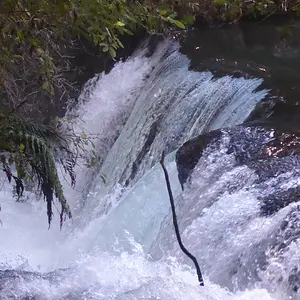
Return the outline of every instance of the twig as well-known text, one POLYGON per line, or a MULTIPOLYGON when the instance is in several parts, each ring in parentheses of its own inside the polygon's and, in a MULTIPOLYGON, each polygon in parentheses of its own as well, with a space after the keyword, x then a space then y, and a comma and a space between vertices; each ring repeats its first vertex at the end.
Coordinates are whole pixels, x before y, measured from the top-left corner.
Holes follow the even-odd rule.
POLYGON ((261 20, 258 22, 256 23, 259 24, 267 19, 271 16, 276 13, 276 11, 280 8, 281 4, 279 4, 274 10, 267 15, 261 20))
POLYGON ((13 109, 10 113, 10 115, 12 114, 24 105, 29 101, 31 100, 28 100, 29 97, 40 92, 41 90, 41 89, 33 92, 32 92, 25 97, 18 105, 14 108, 13 109))
POLYGON ((197 260, 185 247, 182 242, 178 224, 176 212, 175 208, 174 199, 172 192, 168 173, 166 168, 164 164, 165 154, 163 151, 160 163, 163 169, 167 186, 172 212, 173 222, 177 240, 182 251, 182 252, 192 260, 195 266, 200 286, 204 286, 204 282, 200 267, 197 260))

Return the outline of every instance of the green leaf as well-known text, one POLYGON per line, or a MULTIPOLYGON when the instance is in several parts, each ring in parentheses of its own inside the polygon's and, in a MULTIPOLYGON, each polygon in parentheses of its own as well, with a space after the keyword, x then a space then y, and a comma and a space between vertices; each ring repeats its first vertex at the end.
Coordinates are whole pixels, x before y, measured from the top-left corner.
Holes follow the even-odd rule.
POLYGON ((116 39, 116 41, 121 48, 124 48, 124 46, 122 42, 118 39, 116 39))
POLYGON ((168 18, 169 22, 171 22, 171 23, 176 25, 178 27, 183 29, 187 28, 185 26, 181 21, 170 18, 168 18))
POLYGON ((109 49, 108 46, 104 46, 106 47, 103 47, 102 51, 103 49, 103 52, 108 52, 109 49))
POLYGON ((18 31, 17 33, 17 37, 18 41, 22 41, 23 39, 23 35, 21 31, 18 31))
POLYGON ((25 149, 25 145, 21 143, 19 147, 20 151, 24 151, 25 149))
POLYGON ((38 47, 38 41, 35 39, 31 39, 30 42, 34 47, 38 47))
POLYGON ((8 34, 10 30, 10 26, 8 25, 6 26, 4 26, 1 31, 2 31, 3 36, 5 39, 7 32, 8 34))
POLYGON ((115 26, 120 27, 124 27, 125 25, 125 23, 119 21, 115 23, 115 26))
POLYGON ((109 51, 110 54, 113 58, 116 57, 116 51, 112 48, 110 48, 109 51))
POLYGON ((124 31, 129 35, 134 35, 134 33, 132 31, 125 28, 124 27, 124 31))
POLYGON ((158 10, 160 15, 167 15, 168 11, 164 9, 160 9, 158 10))
POLYGON ((49 82, 47 81, 43 83, 42 88, 44 89, 48 89, 49 87, 49 82))
POLYGON ((183 20, 184 24, 188 25, 192 25, 194 23, 196 18, 194 17, 196 16, 190 15, 186 16, 184 16, 183 20))

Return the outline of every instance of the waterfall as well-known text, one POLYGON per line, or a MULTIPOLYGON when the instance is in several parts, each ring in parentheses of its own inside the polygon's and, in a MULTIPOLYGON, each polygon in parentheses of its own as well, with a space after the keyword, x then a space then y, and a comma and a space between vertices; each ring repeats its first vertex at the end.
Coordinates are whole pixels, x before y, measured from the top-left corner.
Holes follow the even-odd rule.
MULTIPOLYGON (((192 175, 201 179, 201 186, 192 187, 182 193, 178 179, 174 158, 176 150, 187 140, 202 133, 215 129, 237 125, 245 120, 258 102, 266 96, 269 91, 256 89, 263 83, 261 79, 234 78, 230 76, 215 78, 211 72, 197 72, 189 70, 189 59, 179 52, 179 45, 173 41, 166 40, 159 44, 153 54, 148 55, 146 44, 141 46, 127 61, 117 63, 109 74, 100 74, 88 82, 76 108, 71 108, 66 118, 71 122, 76 118, 75 128, 79 134, 83 130, 97 137, 96 147, 101 158, 100 165, 95 171, 80 165, 77 170, 77 184, 75 192, 65 183, 65 191, 75 215, 74 220, 67 223, 61 233, 58 228, 58 215, 54 219, 52 229, 48 232, 44 206, 28 193, 28 199, 23 203, 15 203, 10 188, 3 177, 3 187, 0 197, 2 227, 0 227, 0 290, 2 299, 182 299, 225 300, 276 299, 267 286, 251 280, 242 286, 229 281, 227 272, 232 272, 238 267, 234 259, 241 259, 239 249, 245 249, 250 242, 263 240, 272 228, 272 223, 262 231, 256 232, 253 228, 261 226, 263 219, 257 217, 258 206, 255 196, 262 191, 253 186, 256 176, 248 167, 235 168, 233 156, 222 151, 207 154, 207 160, 199 162, 207 172, 192 175), (169 152, 166 162, 177 203, 184 239, 188 246, 199 258, 204 268, 206 285, 203 289, 199 287, 193 270, 184 260, 175 245, 172 230, 169 225, 169 203, 161 169, 157 163, 163 150, 169 152), (234 224, 239 224, 242 229, 234 229, 234 224), (238 197, 244 200, 237 202, 238 197)), ((251 262, 250 255, 244 251, 245 259, 251 262)), ((226 149, 226 140, 222 148, 226 149)))
MULTIPOLYGON (((95 184, 91 191, 91 197, 87 196, 85 209, 88 215, 101 216, 112 204, 103 196, 117 184, 132 186, 145 172, 157 163, 163 150, 169 153, 175 150, 188 139, 203 132, 223 127, 227 127, 242 123, 247 117, 258 102, 266 96, 267 90, 255 91, 262 84, 262 79, 254 79, 234 78, 227 76, 217 79, 209 72, 197 72, 189 71, 189 59, 178 52, 178 44, 171 41, 166 41, 160 44, 149 60, 151 71, 146 76, 141 89, 138 85, 138 92, 134 92, 135 102, 124 126, 117 139, 108 153, 99 172, 109 180, 104 184, 99 176, 94 179, 95 184), (100 203, 96 199, 100 198, 104 200, 100 203)), ((131 63, 130 59, 127 63, 131 63)))

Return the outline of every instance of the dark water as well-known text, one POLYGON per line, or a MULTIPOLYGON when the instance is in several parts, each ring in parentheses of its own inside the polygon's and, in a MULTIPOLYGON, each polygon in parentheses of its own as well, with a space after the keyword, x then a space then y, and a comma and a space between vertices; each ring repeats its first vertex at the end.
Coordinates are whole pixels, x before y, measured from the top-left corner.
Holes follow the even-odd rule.
POLYGON ((188 33, 181 45, 181 51, 191 59, 191 69, 199 71, 208 70, 214 73, 216 77, 226 74, 231 74, 238 77, 242 76, 247 78, 256 77, 263 78, 265 83, 259 88, 266 88, 271 90, 269 96, 258 106, 256 111, 251 114, 249 121, 258 120, 263 121, 267 120, 277 126, 284 126, 287 130, 298 129, 300 122, 300 84, 300 23, 295 21, 290 21, 286 19, 268 20, 258 22, 246 23, 239 26, 235 25, 229 25, 222 27, 197 30, 188 33))

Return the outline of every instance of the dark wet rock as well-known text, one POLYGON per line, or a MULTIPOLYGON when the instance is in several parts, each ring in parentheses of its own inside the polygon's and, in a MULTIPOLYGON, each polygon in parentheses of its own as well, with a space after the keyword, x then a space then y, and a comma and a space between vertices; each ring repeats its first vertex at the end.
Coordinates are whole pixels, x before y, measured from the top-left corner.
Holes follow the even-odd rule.
POLYGON ((300 188, 299 186, 297 187, 282 191, 277 191, 272 194, 258 200, 261 200, 261 209, 262 215, 267 216, 271 215, 277 212, 281 209, 287 206, 292 203, 300 201, 300 188))
POLYGON ((262 101, 256 105, 255 109, 251 113, 244 123, 248 125, 261 125, 265 127, 269 126, 274 128, 278 128, 286 132, 290 132, 295 131, 300 129, 300 106, 286 103, 273 97, 273 98, 266 100, 262 101))
MULTIPOLYGON (((260 190, 271 188, 264 185, 265 181, 271 178, 276 178, 280 181, 280 176, 293 170, 293 175, 300 174, 300 133, 295 133, 283 132, 277 129, 259 126, 238 126, 234 128, 219 130, 204 134, 185 143, 177 152, 176 159, 179 180, 182 186, 184 185, 192 173, 204 151, 211 147, 219 147, 222 140, 226 139, 227 154, 234 154, 236 165, 245 165, 254 170, 258 177, 255 184, 260 184, 260 190)), ((295 185, 282 191, 279 186, 272 186, 273 191, 266 196, 260 197, 261 205, 261 212, 263 216, 272 215, 284 207, 300 200, 300 186, 295 185)))
MULTIPOLYGON (((286 132, 267 126, 238 126, 231 129, 225 129, 202 135, 184 144, 178 151, 176 161, 179 175, 179 179, 182 185, 188 180, 204 152, 212 146, 219 147, 221 139, 226 146, 227 150, 227 154, 233 154, 235 159, 236 166, 240 166, 245 165, 256 172, 257 178, 255 185, 258 190, 260 190, 259 196, 261 216, 266 217, 273 215, 292 203, 297 203, 300 199, 300 187, 297 180, 285 188, 282 188, 281 183, 286 183, 290 176, 300 176, 300 134, 297 132, 286 132), (276 179, 272 184, 272 178, 276 179)), ((289 251, 292 244, 300 239, 300 207, 298 206, 290 210, 282 221, 279 227, 273 231, 270 235, 259 243, 251 247, 252 254, 255 253, 257 268, 251 270, 246 266, 236 263, 236 269, 232 269, 232 275, 241 279, 241 283, 243 278, 259 278, 258 272, 266 270, 273 260, 282 261, 285 259, 285 253, 289 251), (266 254, 269 250, 269 256, 266 254), (269 261, 270 256, 273 259, 269 261)), ((296 266, 288 270, 285 279, 281 278, 284 283, 292 295, 298 293, 300 286, 300 269, 296 266)), ((283 284, 278 278, 278 284, 283 284)))
POLYGON ((179 149, 176 154, 176 160, 179 180, 182 186, 183 186, 186 181, 202 155, 203 152, 206 148, 210 144, 214 142, 220 141, 222 134, 221 130, 216 130, 203 135, 202 135, 187 142, 181 147, 179 149))
POLYGON ((273 177, 276 177, 283 173, 284 173, 288 172, 292 170, 296 173, 297 171, 297 167, 299 166, 300 162, 300 156, 296 155, 291 155, 293 156, 280 157, 282 158, 275 157, 271 157, 250 162, 247 165, 252 169, 254 169, 259 178, 258 180, 259 182, 264 181, 273 177))
POLYGON ((225 129, 213 131, 199 136, 187 142, 180 147, 176 155, 176 161, 179 175, 179 179, 182 185, 186 182, 206 148, 213 145, 217 148, 223 136, 229 138, 227 153, 235 155, 237 165, 247 165, 255 170, 261 179, 278 175, 280 173, 299 165, 300 147, 300 133, 295 133, 283 132, 277 129, 259 126, 238 126, 231 129, 225 129))
POLYGON ((228 147, 228 154, 234 153, 239 164, 243 164, 247 161, 255 159, 255 157, 261 156, 259 149, 257 147, 257 143, 263 144, 266 141, 270 141, 270 132, 260 127, 238 127, 231 129, 217 130, 207 133, 201 135, 183 144, 176 153, 176 160, 179 180, 182 186, 184 185, 204 152, 209 147, 219 147, 222 139, 222 137, 228 136, 230 140, 228 147))
MULTIPOLYGON (((269 286, 275 282, 275 290, 279 284, 281 290, 286 289, 293 299, 300 291, 300 269, 288 260, 292 254, 288 253, 292 248, 295 242, 299 243, 300 233, 300 211, 294 203, 300 201, 300 187, 297 179, 300 174, 300 152, 299 133, 288 132, 269 126, 253 126, 238 126, 233 128, 218 130, 204 134, 187 142, 178 150, 176 160, 180 181, 184 188, 184 192, 177 198, 176 211, 184 241, 191 251, 199 260, 205 272, 209 273, 211 281, 227 287, 231 290, 249 288, 259 281, 269 286), (211 266, 206 249, 213 252, 215 256, 226 254, 226 261, 220 260, 223 268, 215 269, 211 266), (245 235, 245 240, 239 240, 239 232, 236 239, 231 235, 236 228, 245 235), (234 239, 235 248, 227 244, 226 237, 234 239), (227 216, 227 208, 229 215, 234 212, 232 220, 227 216), (222 232, 216 229, 220 225, 224 226, 222 232), (235 212, 239 217, 240 222, 235 220, 235 212), (240 203, 250 203, 245 206, 240 203), (199 250, 203 245, 205 250, 199 250)), ((167 218, 161 228, 161 234, 151 248, 151 255, 156 259, 161 258, 162 254, 169 251, 173 255, 181 255, 175 240, 170 239, 173 230, 171 218, 167 218)))

